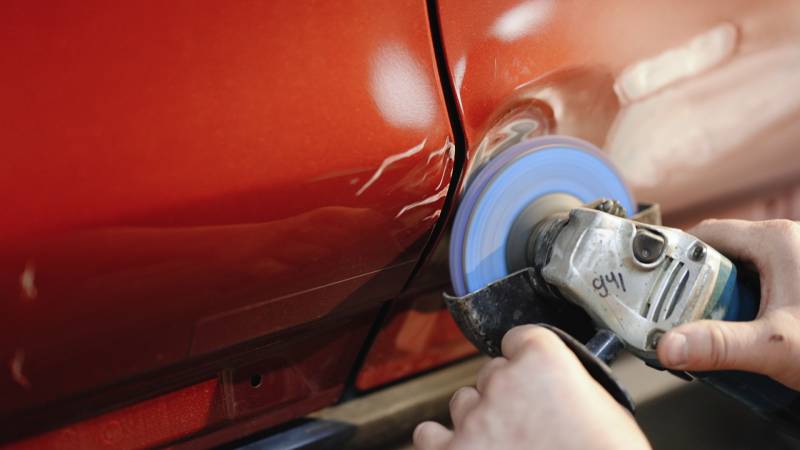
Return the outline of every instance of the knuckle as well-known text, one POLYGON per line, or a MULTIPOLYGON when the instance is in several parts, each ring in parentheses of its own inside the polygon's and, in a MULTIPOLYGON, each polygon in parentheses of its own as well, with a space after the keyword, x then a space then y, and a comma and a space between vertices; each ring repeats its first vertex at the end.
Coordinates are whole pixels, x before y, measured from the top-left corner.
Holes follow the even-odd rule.
POLYGON ((470 388, 466 387, 460 387, 452 396, 450 402, 450 408, 455 409, 457 408, 466 401, 467 401, 470 395, 470 388))
POLYGON ((485 418, 483 414, 477 414, 473 412, 469 412, 463 419, 463 429, 467 430, 471 430, 475 432, 487 429, 486 428, 486 422, 485 418))
POLYGON ((696 235, 702 239, 706 238, 722 225, 724 222, 718 219, 708 218, 703 220, 696 224, 691 228, 690 233, 696 235))
POLYGON ((718 368, 726 365, 729 359, 729 337, 724 328, 717 326, 712 326, 709 331, 709 362, 712 367, 718 368))
POLYGON ((708 218, 699 222, 695 227, 698 228, 713 226, 721 222, 717 219, 712 218, 708 218))
MULTIPOLYGON (((522 364, 530 367, 531 364, 541 368, 555 368, 562 367, 569 361, 569 357, 572 353, 555 333, 545 328, 536 326, 524 329, 508 343, 507 349, 513 352, 509 357, 510 365, 522 364)), ((515 375, 510 372, 510 376, 515 375)))
POLYGON ((479 388, 484 385, 490 375, 499 368, 503 366, 506 362, 505 358, 501 357, 496 357, 488 362, 481 368, 476 377, 476 386, 479 388))
POLYGON ((785 239, 795 240, 800 238, 800 225, 793 221, 784 219, 778 219, 774 220, 771 220, 764 222, 765 227, 769 229, 772 234, 785 239))
POLYGON ((488 397, 504 396, 510 389, 513 389, 513 382, 511 379, 508 369, 504 368, 496 370, 487 376, 485 387, 485 392, 488 397))
POLYGON ((522 339, 523 347, 523 351, 528 352, 545 353, 545 354, 549 353, 560 345, 562 345, 560 339, 551 331, 541 327, 537 327, 527 332, 527 333, 522 339))
POLYGON ((511 348, 519 341, 523 341, 536 327, 532 325, 523 325, 521 326, 517 326, 508 331, 505 335, 502 340, 502 346, 504 353, 507 348, 511 348))
POLYGON ((523 364, 529 367, 533 364, 539 371, 546 372, 552 371, 561 372, 571 367, 571 359, 574 358, 573 353, 562 341, 556 334, 549 330, 541 328, 526 337, 522 347, 518 353, 517 359, 523 364))
POLYGON ((768 246, 766 251, 773 256, 774 263, 784 267, 797 267, 796 262, 800 254, 800 225, 793 221, 781 219, 763 222, 765 234, 762 241, 768 246))

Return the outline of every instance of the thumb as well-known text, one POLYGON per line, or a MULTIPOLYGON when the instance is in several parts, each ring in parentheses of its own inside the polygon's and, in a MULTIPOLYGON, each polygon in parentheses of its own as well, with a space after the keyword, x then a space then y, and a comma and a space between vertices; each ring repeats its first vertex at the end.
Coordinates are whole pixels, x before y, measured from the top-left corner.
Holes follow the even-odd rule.
POLYGON ((762 320, 747 322, 733 322, 709 320, 703 320, 682 325, 667 332, 659 341, 657 348, 657 357, 666 368, 695 371, 733 369, 762 373, 770 372, 770 366, 786 356, 775 355, 775 346, 766 345, 769 339, 767 323, 762 320))

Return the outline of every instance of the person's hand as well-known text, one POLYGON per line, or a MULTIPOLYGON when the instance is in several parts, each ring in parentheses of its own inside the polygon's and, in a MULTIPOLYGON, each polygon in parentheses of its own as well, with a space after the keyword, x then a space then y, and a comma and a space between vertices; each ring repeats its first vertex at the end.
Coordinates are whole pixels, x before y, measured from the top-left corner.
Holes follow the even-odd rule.
POLYGON ((736 220, 708 220, 689 231, 730 258, 753 263, 760 274, 761 286, 760 309, 756 320, 747 322, 699 321, 679 326, 666 333, 658 342, 657 353, 661 364, 668 368, 697 371, 732 369, 764 374, 793 389, 800 390, 800 225, 786 220, 755 222, 736 220))
POLYGON ((506 334, 502 342, 503 357, 495 358, 487 363, 478 374, 475 387, 465 387, 458 390, 450 400, 450 412, 454 427, 452 431, 435 422, 424 422, 417 426, 413 434, 414 445, 417 450, 470 449, 562 449, 650 449, 649 444, 630 414, 611 397, 586 371, 575 356, 555 334, 541 327, 527 325, 514 328, 506 334))

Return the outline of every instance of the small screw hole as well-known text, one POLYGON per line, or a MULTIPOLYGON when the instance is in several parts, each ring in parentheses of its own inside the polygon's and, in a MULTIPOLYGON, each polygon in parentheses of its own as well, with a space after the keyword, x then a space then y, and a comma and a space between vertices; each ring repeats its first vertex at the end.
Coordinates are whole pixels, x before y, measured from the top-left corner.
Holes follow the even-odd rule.
POLYGON ((252 388, 257 388, 261 386, 262 382, 262 375, 260 374, 253 374, 250 378, 250 384, 252 388))

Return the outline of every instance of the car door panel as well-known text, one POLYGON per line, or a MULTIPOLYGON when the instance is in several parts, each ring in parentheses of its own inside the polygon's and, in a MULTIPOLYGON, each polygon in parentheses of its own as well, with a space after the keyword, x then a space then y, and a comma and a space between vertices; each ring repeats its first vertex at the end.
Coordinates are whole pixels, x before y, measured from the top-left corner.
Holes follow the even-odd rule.
MULTIPOLYGON (((3 163, 0 167, 1 237, 0 357, 14 368, 0 375, 0 418, 16 417, 19 411, 35 411, 104 389, 181 370, 195 373, 182 383, 243 365, 224 359, 254 344, 281 353, 301 352, 309 338, 338 356, 334 371, 325 357, 295 373, 313 387, 297 396, 305 400, 324 391, 326 403, 339 393, 379 305, 401 291, 417 261, 442 208, 453 166, 453 139, 438 80, 424 0, 361 3, 271 2, 84 2, 79 5, 12 2, 3 4, 3 110, 2 115, 3 163), (343 340, 349 345, 327 348, 330 342, 343 340)), ((90 412, 162 392, 162 386, 138 390, 124 401, 113 395, 86 403, 90 412)), ((292 359, 270 367, 302 363, 292 359)))

